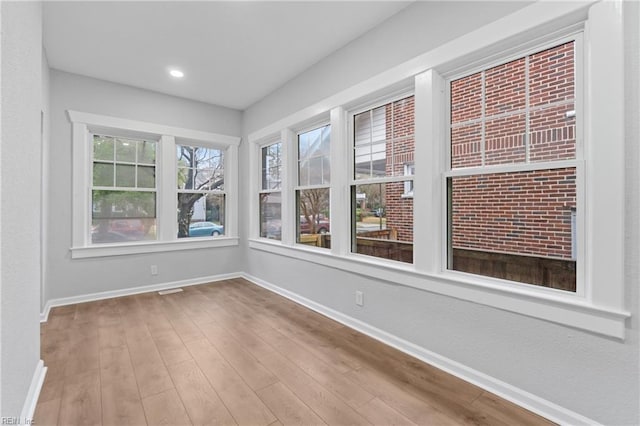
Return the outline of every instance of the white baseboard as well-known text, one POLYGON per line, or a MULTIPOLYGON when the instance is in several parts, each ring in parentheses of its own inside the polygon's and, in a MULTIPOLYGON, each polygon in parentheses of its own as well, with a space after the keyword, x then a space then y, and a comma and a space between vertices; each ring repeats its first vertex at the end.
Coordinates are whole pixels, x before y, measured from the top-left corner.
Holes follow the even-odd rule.
POLYGON ((36 367, 20 417, 20 424, 31 424, 34 416, 36 407, 45 378, 47 369, 44 365, 43 360, 39 360, 36 367))
POLYGON ((54 307, 100 300, 137 294, 164 290, 181 287, 196 285, 242 277, 243 273, 230 273, 228 274, 223 274, 170 282, 129 288, 88 294, 63 298, 53 299, 46 302, 43 312, 40 315, 40 322, 47 322, 50 310, 54 307))
POLYGON ((246 273, 242 277, 260 286, 276 293, 358 331, 442 370, 503 398, 561 425, 598 425, 598 423, 577 413, 471 368, 414 344, 368 324, 268 282, 246 273))

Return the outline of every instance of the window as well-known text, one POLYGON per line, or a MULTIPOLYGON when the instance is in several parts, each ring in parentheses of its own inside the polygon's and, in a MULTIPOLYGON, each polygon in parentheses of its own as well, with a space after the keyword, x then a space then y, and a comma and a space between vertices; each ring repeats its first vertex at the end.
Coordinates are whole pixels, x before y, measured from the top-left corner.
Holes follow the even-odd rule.
POLYGON ((222 150, 214 149, 198 146, 177 145, 177 174, 178 238, 208 236, 216 237, 224 234, 225 195, 224 190, 224 154, 222 150))
POLYGON ((414 132, 414 98, 411 96, 353 115, 353 180, 351 186, 352 228, 352 252, 409 263, 413 263, 413 199, 406 196, 413 190, 414 132))
MULTIPOLYGON (((624 226, 625 190, 624 87, 622 79, 610 77, 612 70, 621 70, 624 58, 621 16, 615 4, 602 2, 587 6, 568 3, 563 11, 535 3, 522 14, 512 14, 483 31, 469 33, 392 70, 335 94, 249 134, 249 141, 259 147, 278 133, 283 142, 285 194, 283 208, 284 237, 280 245, 257 238, 258 218, 255 214, 248 248, 259 250, 497 308, 617 338, 624 339, 629 315, 625 308, 624 226), (290 130, 329 116, 331 127, 331 180, 332 238, 330 250, 306 250, 294 239, 296 171, 296 134, 290 130), (403 136, 394 131, 403 125, 393 106, 414 102, 403 93, 415 93, 415 119, 408 117, 412 131, 403 136), (401 237, 401 220, 390 216, 402 212, 416 238, 401 237), (410 156, 398 151, 400 146, 414 135, 417 142, 410 156)), ((259 188, 259 167, 252 167, 252 183, 259 188)), ((250 159, 259 164, 260 149, 253 149, 250 159)))
POLYGON ((92 142, 92 203, 91 242, 95 244, 147 240, 156 240, 156 148, 157 142, 153 141, 127 139, 94 134, 92 142))
POLYGON ((280 141, 261 148, 262 179, 261 189, 259 197, 260 235, 261 237, 270 239, 281 240, 282 235, 282 225, 281 221, 282 197, 281 187, 282 181, 282 145, 280 141))
POLYGON ((330 140, 331 128, 329 124, 328 125, 298 134, 298 185, 295 191, 296 199, 297 223, 296 242, 304 244, 326 248, 330 248, 330 216, 329 212, 330 206, 330 140))
POLYGON ((575 41, 568 42, 450 81, 451 116, 450 125, 450 171, 447 175, 449 238, 448 269, 576 292, 576 258, 574 246, 575 218, 578 188, 577 176, 576 121, 575 41))
POLYGON ((72 258, 78 258, 188 249, 197 247, 237 245, 235 214, 237 206, 237 149, 239 138, 100 115, 69 111, 73 129, 73 235, 72 258))

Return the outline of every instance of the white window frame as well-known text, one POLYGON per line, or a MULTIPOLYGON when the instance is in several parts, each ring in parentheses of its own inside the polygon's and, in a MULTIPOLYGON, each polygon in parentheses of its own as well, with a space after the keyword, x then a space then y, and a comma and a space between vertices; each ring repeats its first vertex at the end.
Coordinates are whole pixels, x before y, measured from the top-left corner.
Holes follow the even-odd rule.
MULTIPOLYGON (((576 168, 576 195, 577 217, 576 226, 578 238, 584 236, 584 200, 585 188, 583 127, 584 123, 583 108, 584 101, 583 72, 584 68, 582 27, 574 31, 568 28, 569 34, 552 38, 536 45, 524 47, 520 50, 514 47, 516 53, 499 57, 481 64, 459 70, 444 78, 445 90, 443 109, 446 113, 444 117, 443 131, 446 136, 444 169, 440 177, 442 184, 442 204, 444 209, 442 217, 442 262, 441 271, 445 274, 476 280, 495 285, 532 285, 525 283, 519 283, 451 269, 448 265, 453 248, 450 244, 448 234, 450 225, 447 220, 448 215, 447 182, 448 178, 476 176, 486 174, 497 174, 544 170, 554 170, 568 168, 576 168), (525 162, 515 163, 484 165, 484 146, 482 150, 483 154, 482 166, 451 168, 451 161, 451 82, 465 77, 554 47, 574 41, 574 57, 575 87, 574 110, 576 114, 575 155, 574 159, 533 162, 529 161, 529 141, 527 141, 525 162)), ((576 296, 585 296, 584 251, 584 244, 578 244, 576 267, 576 296)), ((568 293, 566 291, 540 286, 539 291, 554 294, 568 293)), ((442 168, 441 162, 433 162, 432 167, 442 168)), ((526 111, 530 108, 527 97, 526 111)))
POLYGON ((237 227, 238 179, 238 153, 239 137, 230 136, 115 117, 69 110, 68 114, 72 125, 72 142, 73 156, 72 165, 73 195, 72 218, 72 242, 71 251, 72 259, 158 252, 238 245, 237 227), (157 228, 157 240, 101 244, 92 244, 90 230, 92 207, 91 203, 92 171, 92 148, 93 134, 106 134, 111 136, 158 141, 156 153, 157 228), (177 223, 176 219, 177 199, 177 173, 176 144, 196 145, 224 150, 224 173, 226 198, 225 203, 225 233, 224 237, 177 238, 177 223))
MULTIPOLYGON (((329 183, 304 185, 300 183, 300 172, 299 165, 300 161, 299 154, 299 139, 300 135, 329 126, 330 132, 334 131, 329 121, 324 120, 295 131, 295 145, 292 150, 295 152, 295 158, 296 164, 294 172, 295 176, 295 185, 293 188, 293 203, 295 223, 295 232, 294 239, 297 244, 302 244, 298 242, 299 236, 300 238, 299 229, 300 217, 298 209, 298 193, 305 190, 314 189, 329 189, 329 202, 331 207, 331 171, 331 157, 330 160, 330 174, 329 183)), ((330 206, 329 220, 331 220, 332 215, 330 206)), ((319 247, 320 250, 328 250, 325 248, 319 247)), ((309 247, 313 249, 313 246, 309 247)))
MULTIPOLYGON (((408 181, 414 182, 414 175, 408 176, 405 174, 397 176, 370 177, 366 179, 355 179, 355 130, 354 117, 359 114, 379 108, 410 97, 414 97, 415 103, 415 93, 413 89, 396 91, 386 97, 379 98, 370 103, 365 103, 358 107, 350 110, 347 115, 348 119, 349 171, 349 179, 348 184, 350 193, 352 188, 360 185, 393 183, 402 182, 406 192, 406 185, 408 181)), ((349 234, 352 242, 351 247, 350 254, 357 257, 376 259, 386 263, 394 264, 407 265, 411 266, 416 260, 415 254, 412 262, 408 263, 399 261, 361 254, 355 253, 355 240, 356 236, 353 222, 349 228, 349 234)), ((415 150, 415 128, 414 126, 414 152, 415 150)), ((349 205, 351 209, 352 202, 349 198, 349 205)), ((414 210, 414 221, 416 216, 414 210)))
POLYGON ((249 135, 250 144, 258 143, 268 135, 282 132, 324 111, 331 114, 332 137, 332 247, 330 251, 317 252, 284 240, 281 244, 270 244, 250 235, 249 248, 314 263, 398 285, 410 287, 489 306, 619 339, 625 339, 627 321, 630 316, 625 304, 624 233, 625 184, 624 179, 624 127, 623 30, 620 0, 584 4, 572 2, 556 3, 537 2, 501 19, 448 42, 415 58, 333 95, 249 135), (487 58, 504 57, 573 33, 582 28, 585 48, 583 110, 576 113, 583 118, 584 176, 579 177, 584 183, 583 207, 583 231, 578 250, 585 270, 580 294, 454 273, 444 270, 443 248, 445 246, 443 175, 447 170, 447 118, 443 106, 447 104, 445 79, 440 75, 454 73, 458 67, 487 62, 487 58), (409 81, 415 86, 415 143, 414 214, 414 249, 415 265, 350 254, 349 190, 349 137, 346 131, 349 122, 346 112, 395 92, 409 81))
POLYGON ((285 147, 281 139, 277 137, 275 138, 269 138, 258 146, 258 151, 259 163, 258 167, 262 170, 262 151, 263 149, 273 145, 280 144, 280 159, 281 163, 280 178, 281 179, 279 188, 275 189, 263 189, 262 174, 260 171, 260 177, 258 194, 258 198, 263 194, 272 194, 279 193, 281 200, 281 236, 279 240, 277 239, 262 237, 260 229, 260 203, 259 198, 256 202, 257 210, 250 210, 256 212, 258 219, 258 237, 273 241, 282 241, 282 223, 283 205, 284 183, 286 180, 284 175, 286 168, 285 162, 286 158, 284 151, 285 147))
MULTIPOLYGON (((223 189, 203 189, 199 190, 195 189, 180 189, 176 184, 176 199, 180 193, 201 194, 202 196, 215 195, 222 195, 223 197, 225 208, 225 212, 223 212, 223 216, 226 222, 226 205, 227 199, 226 182, 223 181, 223 189)), ((202 143, 185 142, 178 139, 175 142, 175 147, 182 146, 196 148, 214 149, 222 152, 223 170, 223 180, 224 178, 224 168, 226 165, 226 150, 206 144, 202 143)), ((224 227, 222 236, 226 235, 226 223, 221 224, 224 227)), ((193 238, 188 236, 180 238, 180 240, 187 238, 193 238)), ((176 173, 178 168, 176 159, 176 173)), ((179 231, 177 226, 176 235, 179 231)), ((203 238, 202 236, 197 238, 203 238)), ((219 236, 215 238, 221 237, 219 236)))

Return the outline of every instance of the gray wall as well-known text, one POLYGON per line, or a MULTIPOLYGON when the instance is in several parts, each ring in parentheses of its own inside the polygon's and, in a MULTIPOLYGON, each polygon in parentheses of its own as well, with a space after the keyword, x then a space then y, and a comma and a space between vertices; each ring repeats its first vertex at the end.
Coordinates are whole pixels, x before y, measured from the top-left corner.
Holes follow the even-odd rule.
POLYGON ((412 4, 363 36, 335 52, 305 71, 265 98, 247 109, 244 119, 244 126, 248 133, 270 124, 283 117, 414 57, 426 52, 444 43, 493 21, 525 6, 531 2, 510 1, 506 2, 446 2, 425 1, 412 4), (443 16, 451 17, 443 20, 443 16))
MULTIPOLYGON (((638 276, 639 242, 638 129, 638 5, 628 1, 628 48, 635 56, 627 65, 626 81, 629 86, 627 139, 630 180, 627 190, 627 265, 626 272, 628 307, 634 318, 628 325, 626 341, 621 342, 533 318, 447 297, 256 250, 247 249, 247 272, 267 281, 364 322, 604 424, 640 424, 639 409, 638 276), (362 309, 353 304, 355 290, 365 291, 366 304, 362 309)), ((243 130, 245 135, 368 77, 427 51, 441 43, 489 22, 521 5, 506 3, 488 5, 484 3, 467 4, 455 2, 447 4, 423 2, 410 6, 374 30, 314 66, 246 111, 243 130)), ((243 147, 241 160, 248 162, 247 149, 243 147)), ((247 181, 243 181, 244 194, 248 193, 247 181)), ((243 201, 248 207, 250 193, 243 201)))
POLYGON ((41 61, 42 57, 41 4, 33 2, 18 3, 10 2, 1 2, 1 90, 2 96, 1 119, 1 141, 0 180, 1 184, 0 239, 1 266, 0 279, 1 306, 0 311, 0 416, 20 416, 39 358, 40 241, 40 212, 41 182, 40 159, 41 152, 40 119, 42 96, 41 61))
POLYGON ((45 302, 53 299, 196 278, 241 271, 242 267, 241 251, 240 247, 217 248, 134 255, 72 260, 70 252, 71 242, 71 210, 72 202, 71 159, 71 125, 66 114, 68 109, 113 116, 235 136, 239 136, 241 132, 241 112, 211 105, 90 78, 51 70, 51 133, 49 151, 49 177, 46 188, 49 195, 46 225, 46 289, 45 302), (149 269, 152 264, 158 265, 158 276, 152 276, 149 269))

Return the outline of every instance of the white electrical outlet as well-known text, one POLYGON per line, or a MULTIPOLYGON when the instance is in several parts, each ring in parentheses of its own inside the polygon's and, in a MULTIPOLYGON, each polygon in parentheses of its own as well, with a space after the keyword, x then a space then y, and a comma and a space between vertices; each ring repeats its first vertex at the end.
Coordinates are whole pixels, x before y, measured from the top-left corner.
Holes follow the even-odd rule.
POLYGON ((357 291, 355 292, 355 296, 356 300, 355 301, 356 305, 361 306, 363 306, 364 302, 363 297, 363 292, 361 291, 357 291))
POLYGON ((158 269, 157 265, 151 265, 150 269, 151 271, 151 275, 157 275, 158 273, 158 269))

